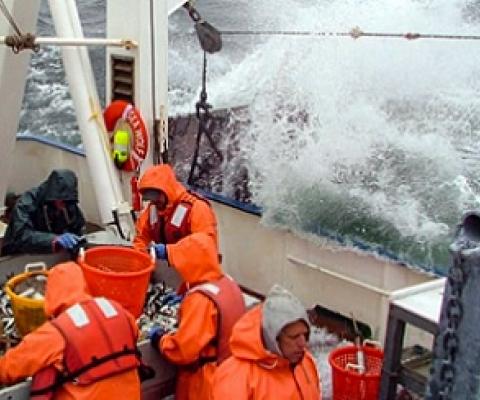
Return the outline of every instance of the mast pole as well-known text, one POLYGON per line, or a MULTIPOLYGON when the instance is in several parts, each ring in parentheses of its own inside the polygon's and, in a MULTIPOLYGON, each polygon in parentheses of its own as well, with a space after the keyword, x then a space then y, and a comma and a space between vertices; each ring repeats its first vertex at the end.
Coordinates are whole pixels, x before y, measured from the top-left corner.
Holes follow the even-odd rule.
MULTIPOLYGON (((130 211, 130 206, 124 199, 119 180, 119 175, 111 160, 101 108, 87 48, 83 47, 62 47, 64 66, 76 112, 78 122, 87 157, 88 164, 99 211, 102 223, 106 226, 111 224, 117 220, 122 235, 126 238, 130 238, 134 232, 134 226, 130 211)), ((77 8, 74 0, 48 0, 58 37, 83 38, 83 34, 77 8)))

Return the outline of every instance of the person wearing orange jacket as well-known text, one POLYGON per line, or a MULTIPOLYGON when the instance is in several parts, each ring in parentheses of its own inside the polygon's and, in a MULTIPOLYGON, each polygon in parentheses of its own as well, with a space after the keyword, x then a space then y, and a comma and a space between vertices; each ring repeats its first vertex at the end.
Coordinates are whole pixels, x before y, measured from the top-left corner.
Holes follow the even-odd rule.
POLYGON ((233 325, 245 311, 244 299, 237 284, 222 272, 219 262, 215 244, 211 238, 206 235, 198 234, 196 246, 187 254, 176 250, 182 243, 171 244, 169 248, 171 266, 177 270, 184 281, 183 287, 187 290, 180 305, 178 330, 173 333, 165 333, 161 327, 154 327, 149 334, 152 346, 161 352, 166 359, 178 366, 175 400, 209 400, 211 395, 211 387, 214 371, 230 354, 228 343, 233 325))
POLYGON ((246 313, 234 326, 230 342, 232 356, 221 365, 215 373, 212 392, 213 400, 263 400, 267 399, 286 400, 321 400, 321 392, 319 378, 315 362, 307 347, 310 328, 308 318, 305 309, 298 299, 280 285, 275 285, 268 294, 264 303, 256 306, 246 313))
POLYGON ((149 201, 148 206, 140 215, 136 223, 136 234, 133 241, 133 247, 141 251, 148 250, 153 243, 157 258, 171 262, 172 258, 178 258, 175 253, 181 252, 188 254, 197 244, 197 233, 202 233, 210 236, 218 249, 217 224, 214 212, 208 201, 197 194, 189 191, 178 181, 171 166, 167 164, 161 164, 149 168, 143 175, 139 182, 139 190, 144 201, 149 201), (174 247, 170 245, 178 244, 174 247))
POLYGON ((121 399, 140 400, 141 396, 140 382, 137 370, 139 363, 136 346, 138 331, 134 318, 117 303, 103 298, 93 298, 87 293, 86 284, 80 267, 75 262, 66 262, 55 266, 48 272, 44 308, 49 320, 35 330, 25 336, 17 346, 9 350, 0 359, 0 383, 12 384, 33 375, 31 398, 65 400, 121 399))

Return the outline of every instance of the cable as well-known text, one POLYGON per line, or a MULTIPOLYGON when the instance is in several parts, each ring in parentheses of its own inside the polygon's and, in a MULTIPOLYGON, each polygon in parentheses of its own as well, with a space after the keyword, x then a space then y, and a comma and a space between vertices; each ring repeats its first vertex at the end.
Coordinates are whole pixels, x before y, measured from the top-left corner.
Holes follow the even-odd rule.
POLYGON ((363 37, 385 38, 414 40, 415 39, 432 39, 455 40, 480 40, 480 35, 463 35, 441 34, 403 33, 373 32, 363 32, 357 26, 349 32, 306 31, 262 30, 222 30, 221 35, 238 36, 245 36, 249 35, 260 36, 292 36, 315 37, 349 37, 356 39, 363 37))

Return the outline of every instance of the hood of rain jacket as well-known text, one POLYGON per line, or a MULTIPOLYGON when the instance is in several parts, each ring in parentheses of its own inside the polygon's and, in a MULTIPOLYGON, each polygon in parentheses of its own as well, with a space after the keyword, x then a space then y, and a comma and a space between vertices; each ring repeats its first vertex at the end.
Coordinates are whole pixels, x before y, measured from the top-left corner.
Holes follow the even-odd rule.
POLYGON ((272 365, 278 362, 288 362, 283 357, 276 340, 283 327, 289 324, 301 320, 310 328, 309 321, 305 309, 299 300, 291 293, 279 285, 274 285, 268 294, 263 304, 256 307, 241 318, 234 328, 230 342, 233 354, 239 358, 259 362, 266 365, 272 365))
POLYGON ((138 187, 140 191, 147 189, 154 189, 163 191, 166 195, 168 199, 167 209, 172 207, 175 202, 188 190, 177 180, 174 172, 171 166, 167 164, 160 164, 147 169, 139 182, 139 186, 138 187))
POLYGON ((60 169, 52 171, 46 181, 41 184, 38 188, 38 199, 40 203, 56 200, 73 201, 78 203, 78 184, 76 175, 73 171, 66 169, 60 169))
POLYGON ((169 260, 181 276, 183 281, 191 285, 198 283, 213 281, 220 279, 223 275, 221 267, 218 260, 218 256, 216 244, 212 238, 206 234, 202 233, 196 233, 189 236, 192 241, 195 240, 195 245, 190 247, 188 252, 180 251, 182 243, 173 244, 168 246, 169 260))
POLYGON ((309 320, 305 308, 299 300, 291 293, 279 285, 274 285, 270 290, 263 305, 262 328, 263 338, 267 349, 281 356, 282 354, 278 345, 277 339, 282 329, 287 325, 298 321, 302 321, 310 328, 309 320))
POLYGON ((233 329, 230 341, 230 345, 232 353, 236 358, 255 362, 262 366, 269 368, 274 366, 281 362, 286 365, 289 362, 285 359, 281 360, 281 357, 265 348, 263 341, 261 324, 262 316, 262 305, 257 305, 242 316, 233 329))
POLYGON ((45 295, 44 309, 47 317, 54 317, 58 315, 74 304, 90 299, 91 297, 88 292, 87 285, 80 266, 73 262, 66 262, 55 266, 49 271, 48 276, 45 295))

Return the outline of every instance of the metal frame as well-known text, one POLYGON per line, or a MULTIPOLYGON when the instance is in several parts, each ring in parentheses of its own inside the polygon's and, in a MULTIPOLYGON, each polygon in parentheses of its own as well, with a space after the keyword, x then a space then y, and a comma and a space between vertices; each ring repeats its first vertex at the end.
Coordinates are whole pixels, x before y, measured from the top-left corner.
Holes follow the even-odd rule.
POLYGON ((387 327, 380 390, 380 400, 389 400, 395 398, 398 384, 402 384, 406 388, 411 390, 417 393, 421 392, 426 383, 421 380, 401 365, 401 358, 406 324, 408 323, 436 336, 438 329, 438 322, 432 322, 431 320, 421 317, 406 310, 394 303, 390 303, 387 327))

